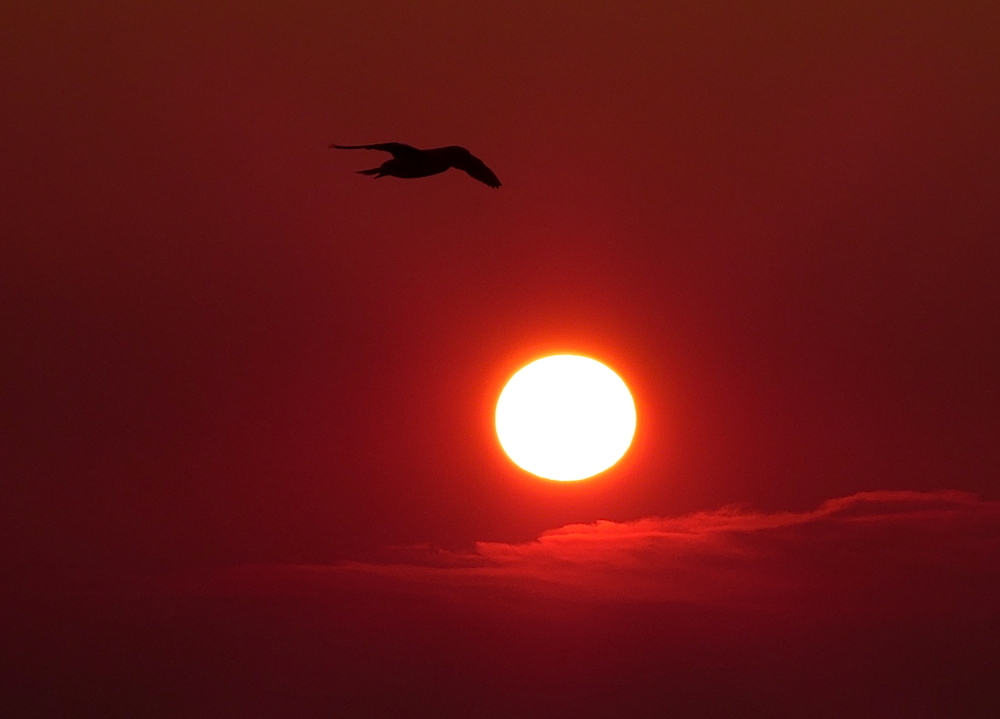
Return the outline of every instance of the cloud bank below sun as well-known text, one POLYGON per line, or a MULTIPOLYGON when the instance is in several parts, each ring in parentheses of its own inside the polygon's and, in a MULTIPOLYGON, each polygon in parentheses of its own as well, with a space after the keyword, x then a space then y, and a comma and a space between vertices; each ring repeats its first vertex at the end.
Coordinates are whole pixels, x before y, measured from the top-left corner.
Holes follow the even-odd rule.
POLYGON ((985 501, 965 492, 873 491, 829 500, 813 511, 764 513, 733 507, 670 518, 651 517, 628 522, 599 521, 556 528, 527 543, 480 542, 466 552, 422 549, 401 550, 398 558, 387 563, 353 562, 330 566, 296 565, 236 567, 215 580, 249 589, 336 586, 377 586, 390 591, 444 594, 456 600, 490 604, 512 597, 566 600, 576 603, 669 602, 770 611, 852 611, 898 614, 962 607, 964 612, 989 609, 1000 596, 1000 502, 985 501))
POLYGON ((828 500, 812 511, 764 513, 733 507, 681 516, 567 525, 524 543, 480 542, 467 551, 396 549, 387 561, 357 561, 333 565, 257 564, 112 583, 100 590, 59 592, 58 601, 26 602, 17 622, 5 627, 5 637, 25 658, 17 685, 29 704, 51 701, 48 687, 34 691, 36 676, 62 676, 62 702, 76 707, 107 677, 126 676, 171 716, 401 716, 468 716, 489 719, 510 716, 643 716, 837 719, 844 716, 993 717, 1000 706, 993 668, 1000 629, 1000 504, 962 492, 879 491, 828 500))

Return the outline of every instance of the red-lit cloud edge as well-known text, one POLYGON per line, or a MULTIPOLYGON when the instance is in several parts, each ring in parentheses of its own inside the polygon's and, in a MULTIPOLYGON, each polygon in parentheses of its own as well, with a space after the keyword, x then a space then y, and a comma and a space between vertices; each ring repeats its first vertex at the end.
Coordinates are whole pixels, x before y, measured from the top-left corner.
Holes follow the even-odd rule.
POLYGON ((813 511, 764 513, 733 507, 675 517, 573 524, 547 531, 534 541, 518 544, 479 542, 468 552, 410 548, 386 563, 350 562, 333 565, 258 565, 237 567, 185 585, 187 590, 212 593, 306 593, 311 596, 344 591, 416 593, 505 610, 546 600, 587 605, 614 603, 678 603, 771 612, 822 611, 900 614, 949 611, 968 613, 993 612, 1000 597, 1000 502, 982 500, 973 494, 950 490, 937 492, 873 491, 829 500, 813 511))

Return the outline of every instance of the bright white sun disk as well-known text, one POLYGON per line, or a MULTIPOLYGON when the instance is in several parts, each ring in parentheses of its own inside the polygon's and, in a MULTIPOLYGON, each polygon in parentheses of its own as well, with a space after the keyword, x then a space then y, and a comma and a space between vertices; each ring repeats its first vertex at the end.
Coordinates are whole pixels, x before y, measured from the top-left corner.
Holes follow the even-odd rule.
POLYGON ((619 460, 630 446, 636 427, 635 405, 627 386, 615 372, 596 360, 576 355, 555 355, 534 361, 517 372, 502 390, 496 409, 496 428, 501 447, 516 464, 529 472, 547 479, 570 481, 588 478, 609 468, 619 460))

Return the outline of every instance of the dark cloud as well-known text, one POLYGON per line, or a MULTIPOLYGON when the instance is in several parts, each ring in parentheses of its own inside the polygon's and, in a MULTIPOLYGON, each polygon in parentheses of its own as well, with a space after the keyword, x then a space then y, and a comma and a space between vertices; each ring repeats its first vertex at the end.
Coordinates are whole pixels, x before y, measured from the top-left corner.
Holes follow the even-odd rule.
POLYGON ((419 549, 401 550, 395 560, 382 563, 353 562, 335 566, 244 566, 210 582, 215 585, 270 587, 377 586, 394 591, 445 593, 455 598, 476 601, 484 596, 483 590, 581 602, 683 602, 735 608, 793 611, 834 610, 843 603, 869 613, 989 609, 1000 596, 1000 503, 982 500, 966 492, 876 491, 829 500, 813 511, 764 513, 733 507, 670 518, 646 518, 628 522, 601 521, 552 529, 529 543, 478 542, 470 552, 419 549))
POLYGON ((392 559, 327 565, 250 565, 63 589, 25 602, 3 626, 8 657, 4 693, 21 716, 217 716, 654 717, 993 717, 1000 708, 994 657, 1000 634, 996 611, 1000 594, 1000 505, 963 492, 869 492, 827 501, 814 511, 765 513, 734 507, 676 517, 563 526, 524 544, 482 542, 466 552, 413 548, 392 550, 392 559))

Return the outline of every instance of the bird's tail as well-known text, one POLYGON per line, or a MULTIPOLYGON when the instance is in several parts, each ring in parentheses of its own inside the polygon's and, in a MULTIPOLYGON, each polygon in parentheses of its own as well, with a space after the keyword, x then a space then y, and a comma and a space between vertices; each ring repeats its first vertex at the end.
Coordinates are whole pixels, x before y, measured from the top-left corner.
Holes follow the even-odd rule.
POLYGON ((381 173, 381 168, 373 168, 369 169, 357 171, 357 174, 369 175, 373 175, 377 178, 383 176, 382 171, 381 173))

